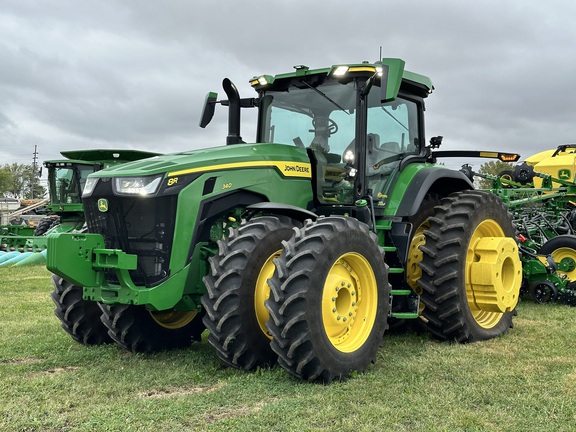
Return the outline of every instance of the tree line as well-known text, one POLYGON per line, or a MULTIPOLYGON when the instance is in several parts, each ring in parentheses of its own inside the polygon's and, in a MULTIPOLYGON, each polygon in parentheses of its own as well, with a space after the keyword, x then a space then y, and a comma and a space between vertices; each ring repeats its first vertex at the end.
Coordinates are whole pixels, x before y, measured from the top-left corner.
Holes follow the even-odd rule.
POLYGON ((46 188, 40 185, 41 169, 32 165, 13 163, 11 164, 4 164, 0 165, 0 196, 11 197, 18 199, 24 199, 43 198, 46 194, 46 188))

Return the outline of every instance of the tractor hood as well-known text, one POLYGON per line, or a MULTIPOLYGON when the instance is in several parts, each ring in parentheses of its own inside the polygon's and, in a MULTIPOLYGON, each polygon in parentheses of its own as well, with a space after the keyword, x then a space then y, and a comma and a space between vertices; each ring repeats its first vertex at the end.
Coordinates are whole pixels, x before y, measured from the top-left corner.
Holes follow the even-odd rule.
POLYGON ((304 169, 309 169, 309 165, 291 168, 294 163, 309 164, 309 160, 305 149, 283 144, 260 144, 240 144, 232 146, 227 146, 208 148, 152 157, 144 160, 127 163, 104 169, 90 175, 91 178, 128 177, 136 177, 160 174, 164 173, 168 177, 185 174, 206 172, 224 169, 244 168, 254 166, 276 166, 285 171, 304 169), (285 166, 287 161, 293 163, 289 167, 285 166))

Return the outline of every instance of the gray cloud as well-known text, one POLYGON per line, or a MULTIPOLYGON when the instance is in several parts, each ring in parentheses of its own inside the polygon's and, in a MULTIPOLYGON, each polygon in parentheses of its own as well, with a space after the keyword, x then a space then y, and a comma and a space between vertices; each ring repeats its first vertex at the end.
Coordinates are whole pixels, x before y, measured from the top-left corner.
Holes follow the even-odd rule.
MULTIPOLYGON (((576 103, 571 93, 576 70, 572 55, 576 32, 571 20, 576 16, 576 4, 568 0, 552 0, 545 3, 486 0, 471 2, 441 0, 433 2, 368 0, 356 2, 339 0, 323 3, 300 0, 256 3, 243 0, 222 2, 173 0, 168 2, 141 0, 137 2, 60 0, 33 2, 4 0, 0 15, 0 161, 29 163, 36 144, 42 159, 57 158, 61 150, 80 148, 135 148, 168 152, 223 144, 227 132, 225 110, 218 110, 213 123, 205 130, 196 127, 205 93, 219 90, 222 77, 232 78, 244 96, 252 94, 247 81, 254 75, 284 73, 301 63, 315 68, 344 62, 376 61, 381 47, 383 56, 405 58, 408 69, 431 76, 437 89, 427 102, 427 136, 444 135, 445 148, 484 148, 517 151, 525 156, 562 143, 574 142, 572 126, 576 103)), ((243 137, 248 140, 254 139, 254 118, 244 114, 243 137)))

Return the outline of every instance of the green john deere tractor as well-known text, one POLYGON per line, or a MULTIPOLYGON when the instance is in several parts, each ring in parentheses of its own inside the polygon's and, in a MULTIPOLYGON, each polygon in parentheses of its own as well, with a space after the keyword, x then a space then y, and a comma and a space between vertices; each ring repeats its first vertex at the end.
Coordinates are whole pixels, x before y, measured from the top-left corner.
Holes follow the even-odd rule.
POLYGON ((208 93, 200 126, 207 126, 218 103, 229 107, 228 145, 155 157, 90 174, 82 195, 89 234, 50 234, 47 266, 54 274, 55 291, 76 292, 75 301, 57 305, 57 316, 78 341, 95 344, 110 338, 129 351, 147 352, 187 346, 208 329, 208 339, 220 359, 231 366, 248 370, 277 362, 292 375, 306 380, 328 382, 367 368, 375 359, 388 325, 419 319, 440 339, 468 342, 500 336, 511 327, 520 287, 522 270, 510 215, 498 196, 477 190, 463 173, 435 164, 441 136, 424 145, 424 100, 434 88, 429 78, 405 70, 401 59, 384 59, 377 63, 340 65, 314 70, 299 65, 292 73, 256 77, 250 82, 258 97, 241 99, 235 86, 227 78, 222 83, 228 99, 218 100, 216 93, 208 93), (240 133, 241 109, 258 110, 256 142, 245 144, 240 133), (76 314, 66 313, 72 309, 87 311, 76 314))

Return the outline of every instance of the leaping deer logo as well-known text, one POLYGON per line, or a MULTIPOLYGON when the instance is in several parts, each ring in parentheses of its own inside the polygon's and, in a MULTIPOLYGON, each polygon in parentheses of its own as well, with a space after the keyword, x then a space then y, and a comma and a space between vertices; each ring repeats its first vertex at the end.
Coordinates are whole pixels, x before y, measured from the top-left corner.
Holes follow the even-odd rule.
POLYGON ((102 198, 97 201, 98 209, 101 212, 107 212, 108 210, 108 203, 107 199, 103 198, 102 198))
POLYGON ((558 171, 558 178, 564 180, 570 180, 571 178, 571 171, 568 169, 562 169, 558 171))

